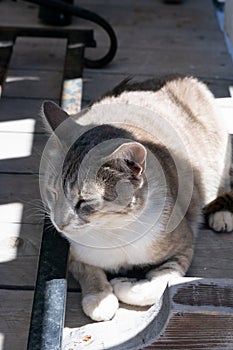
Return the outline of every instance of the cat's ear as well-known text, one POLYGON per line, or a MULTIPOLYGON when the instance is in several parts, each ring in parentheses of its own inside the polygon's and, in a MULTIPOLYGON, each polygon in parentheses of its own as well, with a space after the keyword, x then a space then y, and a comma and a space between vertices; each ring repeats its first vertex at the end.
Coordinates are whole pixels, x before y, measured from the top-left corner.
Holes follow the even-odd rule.
POLYGON ((42 106, 42 112, 45 118, 45 119, 49 125, 49 126, 53 131, 63 122, 68 118, 70 117, 65 111, 52 101, 45 101, 42 106))
POLYGON ((132 172, 134 175, 139 176, 144 172, 146 164, 146 160, 147 152, 145 147, 141 144, 137 142, 129 142, 131 143, 127 143, 123 144, 114 151, 112 155, 115 158, 120 158, 124 160, 129 168, 132 172))

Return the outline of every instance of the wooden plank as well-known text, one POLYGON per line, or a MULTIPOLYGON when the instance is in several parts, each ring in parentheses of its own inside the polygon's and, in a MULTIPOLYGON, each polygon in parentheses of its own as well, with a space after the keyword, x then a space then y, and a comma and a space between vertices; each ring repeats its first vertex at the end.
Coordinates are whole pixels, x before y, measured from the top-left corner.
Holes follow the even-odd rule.
POLYGON ((12 98, 12 97, 21 98, 56 99, 61 96, 62 86, 62 77, 63 73, 55 71, 29 70, 18 70, 10 69, 8 72, 7 78, 4 84, 3 89, 3 97, 12 98))
POLYGON ((1 191, 0 220, 0 230, 1 234, 0 243, 0 285, 34 286, 42 232, 44 213, 40 199, 38 183, 38 177, 36 176, 13 174, 0 174, 1 191))
POLYGON ((221 79, 213 79, 209 77, 201 77, 200 75, 199 79, 205 83, 216 98, 222 98, 230 96, 229 87, 230 89, 231 84, 231 80, 225 79, 227 80, 221 79))
POLYGON ((15 42, 9 68, 12 70, 39 70, 43 69, 45 71, 60 71, 63 67, 64 61, 64 57, 66 50, 67 45, 66 40, 62 39, 40 38, 18 37, 15 42))
POLYGON ((150 50, 146 51, 135 48, 121 48, 118 52, 113 62, 107 67, 103 68, 103 72, 106 71, 113 74, 119 73, 130 74, 134 74, 138 75, 152 73, 161 75, 174 73, 188 75, 193 75, 205 77, 211 77, 217 79, 223 78, 224 79, 233 79, 233 72, 226 68, 226 63, 229 59, 227 52, 216 52, 216 48, 211 48, 207 51, 209 56, 205 55, 205 63, 203 66, 203 51, 199 50, 190 50, 190 48, 186 46, 181 50, 173 51, 168 47, 165 46, 157 50, 150 50))
POLYGON ((0 241, 1 245, 0 252, 1 252, 0 265, 0 287, 9 286, 15 286, 15 289, 22 287, 27 289, 34 288, 36 281, 37 268, 40 249, 40 244, 42 233, 43 223, 35 225, 27 224, 0 223, 1 237, 0 241))
POLYGON ((43 153, 44 148, 48 139, 48 136, 44 134, 35 134, 27 132, 24 133, 20 132, 0 132, 0 173, 6 173, 39 174, 40 161, 43 153))
POLYGON ((225 23, 224 24, 226 32, 227 33, 230 40, 232 47, 233 45, 233 19, 232 15, 233 11, 233 5, 232 1, 228 0, 226 0, 225 3, 225 9, 224 13, 225 15, 224 19, 225 23))
POLYGON ((40 196, 38 179, 38 175, 12 174, 5 174, 1 173, 0 176, 0 186, 1 190, 0 207, 3 211, 4 215, 2 215, 0 221, 3 222, 19 222, 17 221, 12 221, 11 217, 14 217, 14 213, 19 211, 18 207, 14 207, 14 203, 18 203, 23 206, 24 211, 21 220, 22 223, 28 223, 32 224, 40 222, 42 218, 38 218, 36 214, 40 205, 40 196), (10 213, 9 216, 9 220, 6 221, 6 212, 10 213), (3 207, 9 205, 8 209, 3 207))
POLYGON ((233 279, 232 261, 233 241, 233 235, 229 234, 221 233, 223 234, 215 233, 210 230, 200 230, 198 237, 196 241, 194 258, 191 266, 187 275, 188 276, 219 278, 226 278, 233 279))
POLYGON ((10 350, 14 349, 21 350, 25 350, 27 346, 27 341, 30 319, 31 310, 33 297, 33 291, 21 290, 13 291, 15 290, 0 289, 0 348, 6 350, 10 350))
MULTIPOLYGON (((0 222, 1 237, 0 239, 1 245, 0 249, 1 253, 0 260, 2 262, 6 262, 9 256, 9 262, 11 258, 31 257, 35 256, 38 257, 40 248, 40 243, 42 232, 42 227, 43 223, 41 214, 40 223, 34 224, 25 224, 9 222, 0 222)), ((0 280, 0 285, 4 284, 4 279, 1 273, 0 280)), ((24 283, 25 285, 28 283, 24 283)))
MULTIPOLYGON (((120 48, 128 48, 130 42, 130 47, 147 51, 151 49, 151 51, 162 48, 166 45, 171 51, 184 49, 184 47, 188 47, 193 50, 200 50, 207 54, 209 48, 216 48, 216 46, 225 51, 226 51, 221 32, 213 29, 212 30, 207 27, 199 28, 195 30, 190 24, 193 23, 191 18, 191 13, 189 13, 189 17, 186 21, 186 28, 179 26, 173 16, 177 15, 177 21, 181 20, 178 13, 183 10, 177 6, 175 12, 171 18, 167 12, 166 13, 168 20, 167 26, 161 25, 156 21, 150 25, 146 24, 143 29, 144 30, 139 31, 137 26, 133 26, 128 24, 122 25, 120 21, 114 27, 119 38, 119 42, 120 48), (132 41, 133 36, 138 39, 132 41), (176 36, 173 31, 175 26, 176 36), (190 38, 192 38, 192 42, 189 43, 190 38), (173 18, 174 23, 171 22, 173 18), (170 18, 170 24, 168 23, 170 18)), ((101 41, 102 37, 98 30, 95 37, 98 44, 104 47, 101 41)), ((163 10, 164 13, 162 14, 160 19, 164 20, 166 10, 163 10)), ((199 18, 205 20, 202 14, 199 18)), ((213 15, 211 8, 210 15, 213 15)))
MULTIPOLYGON (((31 17, 31 23, 34 20, 38 18, 38 6, 36 5, 21 1, 14 4, 13 4, 9 1, 4 1, 1 5, 1 24, 5 26, 9 25, 13 22, 16 26, 17 25, 21 24, 23 26, 28 22, 31 17)), ((35 25, 35 21, 34 21, 34 25, 35 25)))
POLYGON ((188 29, 192 29, 195 33, 199 30, 203 30, 207 31, 212 30, 216 30, 217 24, 213 4, 211 0, 206 0, 203 6, 203 0, 199 0, 184 2, 181 6, 164 4, 164 2, 159 0, 147 0, 143 1, 137 0, 133 1, 129 0, 122 2, 115 0, 111 0, 107 2, 108 6, 106 6, 106 1, 102 0, 80 0, 77 2, 80 6, 84 6, 89 9, 100 14, 108 20, 109 20, 114 27, 118 26, 119 24, 123 27, 138 27, 142 32, 145 27, 155 27, 155 32, 158 28, 162 31, 169 28, 176 29, 183 28, 185 32, 188 29))

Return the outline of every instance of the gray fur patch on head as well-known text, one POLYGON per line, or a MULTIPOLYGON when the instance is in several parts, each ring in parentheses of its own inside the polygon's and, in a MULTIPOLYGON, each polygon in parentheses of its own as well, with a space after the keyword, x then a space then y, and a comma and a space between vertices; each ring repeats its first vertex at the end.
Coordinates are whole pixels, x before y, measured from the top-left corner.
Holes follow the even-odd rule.
MULTIPOLYGON (((128 133, 123 132, 123 136, 127 136, 127 139, 122 139, 122 130, 106 125, 105 126, 94 128, 89 132, 81 137, 71 148, 68 153, 63 166, 63 186, 67 197, 72 198, 79 202, 79 200, 92 200, 98 198, 96 202, 102 203, 102 213, 108 211, 112 212, 117 211, 125 212, 138 206, 143 203, 141 189, 145 181, 143 174, 146 162, 146 149, 140 144, 133 141, 123 142, 130 138, 128 133), (111 151, 109 154, 108 147, 111 151)), ((98 210, 100 209, 100 205, 98 205, 98 210)))

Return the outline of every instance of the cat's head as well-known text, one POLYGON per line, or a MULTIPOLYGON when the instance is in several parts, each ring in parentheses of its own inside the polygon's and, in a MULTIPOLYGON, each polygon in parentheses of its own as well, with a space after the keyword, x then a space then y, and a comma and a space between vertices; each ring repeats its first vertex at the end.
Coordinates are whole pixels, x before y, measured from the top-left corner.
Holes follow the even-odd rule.
POLYGON ((43 104, 43 115, 51 132, 55 131, 55 140, 51 144, 52 149, 47 152, 46 160, 47 166, 44 172, 45 178, 43 182, 43 198, 48 209, 53 223, 57 230, 70 237, 85 227, 104 227, 129 222, 142 208, 144 204, 144 194, 146 186, 145 171, 147 153, 145 147, 141 144, 132 140, 127 132, 109 125, 93 126, 81 132, 82 126, 72 120, 69 115, 53 103, 48 101, 43 104), (74 140, 67 147, 67 141, 70 137, 74 140), (63 135, 56 131, 64 129, 63 135), (73 136, 77 134, 77 140, 73 136))

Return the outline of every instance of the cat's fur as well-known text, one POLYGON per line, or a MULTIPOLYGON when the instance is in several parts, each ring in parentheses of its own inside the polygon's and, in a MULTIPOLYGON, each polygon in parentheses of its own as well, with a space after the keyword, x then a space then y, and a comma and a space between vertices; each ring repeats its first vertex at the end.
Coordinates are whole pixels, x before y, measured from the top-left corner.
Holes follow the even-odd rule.
MULTIPOLYGON (((51 102, 44 102, 43 112, 50 129, 55 131, 56 136, 45 158, 50 158, 46 170, 42 193, 54 225, 70 242, 70 270, 81 285, 83 297, 82 304, 85 313, 93 319, 98 321, 112 319, 118 307, 118 300, 135 305, 150 305, 159 301, 170 278, 174 276, 183 276, 187 272, 193 255, 194 235, 201 220, 201 209, 219 195, 229 190, 230 147, 228 133, 219 120, 213 97, 205 85, 193 78, 186 77, 169 80, 153 91, 153 81, 136 85, 124 84, 102 99, 77 118, 76 123, 70 120, 68 124, 62 122, 70 119, 67 114, 51 102), (108 281, 105 272, 126 271, 136 266, 150 268, 143 280, 131 280, 126 277, 108 281)), ((212 227, 217 226, 218 217, 212 216, 212 227)))

